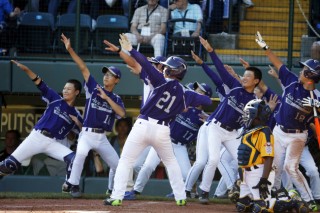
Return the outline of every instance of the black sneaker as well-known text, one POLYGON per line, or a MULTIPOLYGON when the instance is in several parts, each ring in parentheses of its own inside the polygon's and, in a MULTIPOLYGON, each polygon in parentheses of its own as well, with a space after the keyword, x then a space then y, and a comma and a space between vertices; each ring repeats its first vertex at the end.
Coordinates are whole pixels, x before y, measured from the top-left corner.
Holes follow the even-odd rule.
POLYGON ((66 181, 66 182, 63 183, 62 188, 62 193, 70 193, 71 189, 71 184, 70 183, 66 181))
POLYGON ((192 197, 191 196, 191 192, 186 190, 185 193, 186 191, 186 195, 187 199, 191 199, 192 197))
POLYGON ((80 191, 80 189, 79 185, 72 185, 70 191, 71 196, 74 198, 80 198, 82 195, 80 191))
POLYGON ((206 192, 201 190, 201 192, 199 198, 199 202, 202 204, 208 204, 209 202, 209 192, 206 192))

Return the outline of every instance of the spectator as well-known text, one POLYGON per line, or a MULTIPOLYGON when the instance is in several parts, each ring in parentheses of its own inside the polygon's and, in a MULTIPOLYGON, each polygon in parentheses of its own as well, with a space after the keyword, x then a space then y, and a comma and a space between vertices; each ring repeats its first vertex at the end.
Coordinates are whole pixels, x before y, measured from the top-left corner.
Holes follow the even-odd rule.
POLYGON ((320 41, 316 41, 312 44, 311 49, 311 58, 316 60, 320 61, 320 41))
POLYGON ((133 45, 144 44, 151 44, 154 49, 154 56, 160 56, 163 54, 165 38, 164 33, 165 35, 166 29, 166 25, 168 13, 167 9, 158 4, 159 0, 147 0, 147 5, 137 8, 132 19, 131 24, 131 33, 126 33, 126 35, 130 41, 133 45))
POLYGON ((132 127, 132 123, 130 119, 128 118, 121 118, 123 119, 118 119, 115 124, 115 129, 117 133, 117 135, 113 136, 110 140, 111 145, 112 145, 120 157, 121 152, 128 135, 129 135, 130 132, 132 127))
MULTIPOLYGON (((57 17, 58 11, 58 7, 61 5, 62 1, 63 0, 49 0, 48 8, 48 12, 52 14, 55 17, 57 17)), ((67 10, 67 13, 74 13, 76 12, 77 0, 71 0, 69 3, 67 10)), ((84 0, 80 0, 81 3, 84 0)))
MULTIPOLYGON (((135 0, 131 1, 131 4, 132 5, 129 5, 130 1, 128 0, 122 0, 122 5, 124 13, 125 16, 130 17, 131 17, 129 13, 130 7, 134 9, 131 10, 134 10, 141 6, 145 5, 147 1, 145 0, 135 0)), ((168 8, 169 0, 159 0, 159 5, 163 6, 164 8, 168 8)), ((106 0, 106 2, 109 1, 114 1, 112 0, 106 0)), ((109 5, 108 2, 107 4, 109 5)))
POLYGON ((14 151, 19 145, 21 141, 20 140, 21 135, 20 134, 18 130, 8 130, 5 135, 4 145, 4 149, 1 151, 0 152, 0 162, 2 161, 13 153, 14 151))
POLYGON ((173 34, 178 35, 180 35, 186 37, 197 37, 200 35, 201 25, 203 18, 202 10, 198 4, 191 4, 186 0, 174 0, 174 4, 170 5, 169 8, 171 10, 171 19, 179 19, 184 18, 197 20, 197 23, 185 22, 179 22, 175 23, 174 30, 173 34))

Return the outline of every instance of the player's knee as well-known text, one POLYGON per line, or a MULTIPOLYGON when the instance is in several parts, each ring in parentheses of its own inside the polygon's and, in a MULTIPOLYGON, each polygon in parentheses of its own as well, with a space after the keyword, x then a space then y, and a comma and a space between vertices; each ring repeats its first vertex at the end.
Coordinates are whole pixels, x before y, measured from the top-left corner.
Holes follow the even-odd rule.
POLYGON ((21 165, 21 163, 16 159, 12 156, 9 156, 9 157, 5 159, 5 160, 0 163, 0 175, 7 175, 11 174, 17 170, 18 170, 21 165))
POLYGON ((284 167, 285 171, 289 174, 293 174, 296 173, 298 168, 297 165, 293 164, 286 163, 284 167))
POLYGON ((251 198, 248 196, 246 196, 242 198, 239 198, 237 204, 236 202, 236 207, 238 212, 252 212, 253 203, 252 202, 251 198))
POLYGON ((253 207, 252 212, 255 213, 264 213, 269 212, 267 208, 267 206, 264 200, 255 200, 253 203, 253 207))
POLYGON ((218 165, 219 161, 219 155, 215 155, 217 156, 213 156, 209 157, 207 164, 209 166, 215 166, 216 167, 218 165))

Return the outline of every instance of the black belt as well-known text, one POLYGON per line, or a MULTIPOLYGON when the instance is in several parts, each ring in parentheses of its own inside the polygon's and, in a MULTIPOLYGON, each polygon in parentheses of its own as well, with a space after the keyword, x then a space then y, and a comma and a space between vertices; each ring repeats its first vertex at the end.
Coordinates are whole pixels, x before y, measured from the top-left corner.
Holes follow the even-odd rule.
POLYGON ((39 132, 43 135, 49 138, 53 139, 54 137, 51 133, 46 130, 40 130, 39 132))
POLYGON ((93 128, 85 127, 84 130, 88 132, 100 133, 104 133, 105 132, 104 129, 98 128, 93 128))
POLYGON ((296 129, 288 129, 283 127, 282 125, 278 125, 283 132, 288 133, 302 133, 306 130, 296 129))
POLYGON ((226 130, 230 132, 232 132, 234 129, 228 126, 223 124, 217 120, 214 120, 213 123, 221 125, 219 126, 226 130))
MULTIPOLYGON (((243 168, 247 171, 252 171, 252 168, 251 170, 252 167, 246 167, 248 168, 243 168)), ((253 169, 258 169, 259 167, 255 165, 254 164, 253 169)))
MULTIPOLYGON (((157 120, 157 124, 168 126, 169 126, 169 124, 171 120, 159 120, 155 119, 153 120, 157 120)), ((148 116, 142 115, 141 114, 137 117, 144 120, 148 120, 149 122, 149 117, 148 116)))

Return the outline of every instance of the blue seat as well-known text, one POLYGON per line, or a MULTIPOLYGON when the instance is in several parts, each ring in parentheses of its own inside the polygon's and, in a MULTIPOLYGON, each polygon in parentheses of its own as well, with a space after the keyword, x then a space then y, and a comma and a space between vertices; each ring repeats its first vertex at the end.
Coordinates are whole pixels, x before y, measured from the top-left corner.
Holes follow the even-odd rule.
POLYGON ((55 28, 54 27, 54 18, 51 13, 33 12, 29 12, 31 13, 26 13, 21 17, 21 21, 18 30, 17 49, 22 51, 29 52, 48 52, 53 49, 54 35, 55 28))
MULTIPOLYGON (((71 44, 74 48, 75 46, 75 36, 76 18, 76 14, 64 14, 59 17, 58 18, 56 26, 57 26, 57 32, 58 50, 65 52, 64 44, 60 41, 60 37, 63 32, 66 37, 70 38, 71 44)), ((86 14, 80 14, 80 24, 79 45, 79 53, 92 49, 92 39, 91 35, 92 27, 92 20, 90 16, 86 14)))
POLYGON ((105 45, 103 44, 103 40, 105 39, 116 45, 119 45, 119 34, 128 32, 129 30, 129 26, 128 19, 126 16, 118 15, 102 15, 97 18, 97 23, 95 31, 95 49, 99 52, 104 54, 108 54, 112 52, 105 51, 105 45))

